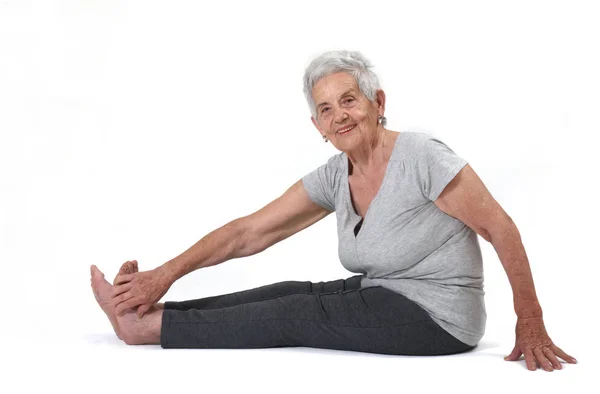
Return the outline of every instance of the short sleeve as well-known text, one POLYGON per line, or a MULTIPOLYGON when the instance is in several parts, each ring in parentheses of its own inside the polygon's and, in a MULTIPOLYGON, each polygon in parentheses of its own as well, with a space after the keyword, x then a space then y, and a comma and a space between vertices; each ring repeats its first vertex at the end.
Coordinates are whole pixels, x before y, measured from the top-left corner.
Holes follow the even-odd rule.
POLYGON ((460 170, 467 164, 467 161, 455 153, 450 147, 440 140, 429 136, 422 141, 421 150, 418 161, 420 183, 423 194, 431 201, 435 201, 460 170))
POLYGON ((330 167, 331 161, 331 160, 302 177, 302 180, 304 187, 312 201, 324 208, 330 211, 335 211, 334 186, 334 178, 330 167))

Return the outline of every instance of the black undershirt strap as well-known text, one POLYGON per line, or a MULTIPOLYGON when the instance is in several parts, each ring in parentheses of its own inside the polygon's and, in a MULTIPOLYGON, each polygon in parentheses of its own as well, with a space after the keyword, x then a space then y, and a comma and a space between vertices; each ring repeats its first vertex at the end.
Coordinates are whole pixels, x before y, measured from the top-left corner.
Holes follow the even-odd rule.
POLYGON ((363 219, 361 218, 360 222, 357 224, 354 230, 354 231, 355 236, 357 236, 358 232, 359 232, 361 227, 363 223, 363 219))

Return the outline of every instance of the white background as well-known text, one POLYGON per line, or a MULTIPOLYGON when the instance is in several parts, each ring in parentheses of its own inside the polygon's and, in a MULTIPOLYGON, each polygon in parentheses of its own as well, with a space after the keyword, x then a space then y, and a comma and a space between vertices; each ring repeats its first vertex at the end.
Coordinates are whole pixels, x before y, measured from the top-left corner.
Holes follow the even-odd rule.
MULTIPOLYGON (((10 365, 2 382, 16 391, 56 388, 68 391, 224 391, 261 389, 266 392, 350 391, 402 392, 408 389, 485 392, 492 388, 504 391, 579 392, 590 383, 597 350, 598 199, 598 145, 600 97, 599 14, 592 1, 460 1, 444 2, 322 1, 282 2, 250 1, 5 1, 0 1, 0 257, 2 273, 2 359, 10 365), (340 151, 324 142, 312 123, 302 91, 302 73, 314 56, 331 49, 359 50, 373 62, 387 97, 388 128, 399 132, 414 126, 428 130, 471 164, 501 206, 511 215, 521 232, 549 333, 557 345, 580 360, 578 365, 565 364, 562 372, 527 371, 524 361, 510 363, 501 359, 513 349, 515 317, 510 286, 493 246, 480 238, 484 260, 487 321, 486 334, 474 352, 446 357, 405 357, 307 348, 164 350, 157 346, 130 347, 116 339, 89 286, 89 266, 96 263, 111 281, 123 261, 137 259, 141 269, 151 269, 178 255, 206 234, 236 218, 254 212, 282 194, 290 185, 340 151)), ((259 254, 194 272, 174 284, 164 300, 181 300, 232 292, 284 280, 330 280, 352 276, 338 260, 335 214, 259 254)))

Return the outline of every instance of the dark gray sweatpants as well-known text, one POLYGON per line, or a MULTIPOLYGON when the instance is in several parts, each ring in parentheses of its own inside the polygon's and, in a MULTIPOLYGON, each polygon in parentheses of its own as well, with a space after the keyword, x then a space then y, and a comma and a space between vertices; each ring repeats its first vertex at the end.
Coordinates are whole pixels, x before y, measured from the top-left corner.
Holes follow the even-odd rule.
POLYGON ((308 347, 400 355, 443 355, 463 352, 475 348, 458 340, 435 323, 424 309, 402 295, 380 286, 360 288, 361 274, 349 278, 323 282, 299 281, 285 281, 233 293, 180 302, 166 302, 161 326, 161 347, 166 348, 243 348, 308 347))

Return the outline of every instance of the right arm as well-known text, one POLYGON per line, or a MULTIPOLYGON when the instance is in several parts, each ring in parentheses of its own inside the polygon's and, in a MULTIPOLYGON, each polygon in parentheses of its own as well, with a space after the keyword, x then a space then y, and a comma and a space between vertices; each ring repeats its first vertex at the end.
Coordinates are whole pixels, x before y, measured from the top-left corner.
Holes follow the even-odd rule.
POLYGON ((198 269, 216 265, 232 259, 244 257, 256 254, 308 227, 327 216, 331 211, 325 209, 313 202, 304 188, 302 180, 298 180, 279 197, 252 214, 234 220, 211 232, 181 254, 159 267, 172 283, 185 275, 198 269))
POLYGON ((312 201, 304 188, 302 180, 298 180, 282 195, 254 213, 234 220, 208 234, 180 255, 153 270, 116 276, 112 294, 115 310, 118 315, 139 306, 137 313, 140 318, 152 305, 161 299, 176 280, 197 269, 216 265, 231 259, 249 256, 260 252, 321 220, 332 212, 312 201))

